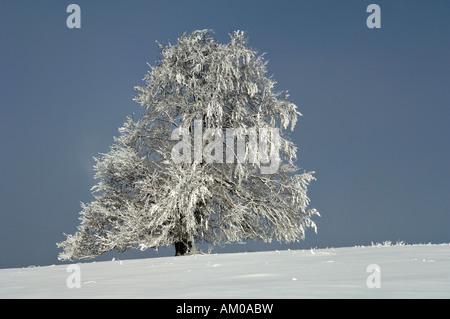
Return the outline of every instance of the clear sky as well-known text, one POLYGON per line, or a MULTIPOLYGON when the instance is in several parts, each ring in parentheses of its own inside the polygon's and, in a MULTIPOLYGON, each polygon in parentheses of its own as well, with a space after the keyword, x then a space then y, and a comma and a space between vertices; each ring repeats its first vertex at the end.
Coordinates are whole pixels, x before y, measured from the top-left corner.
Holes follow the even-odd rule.
MULTIPOLYGON (((450 1, 313 0, 307 1, 260 0, 194 1, 121 1, 45 1, 1 0, 0 8, 0 268, 58 264, 56 243, 64 240, 63 233, 74 233, 79 222, 80 202, 91 202, 90 188, 95 184, 92 157, 102 152, 107 152, 126 116, 139 111, 139 105, 133 101, 133 87, 141 84, 148 67, 146 63, 154 64, 158 55, 156 40, 164 44, 174 43, 180 34, 198 29, 214 29, 216 38, 222 42, 228 42, 228 33, 237 29, 247 31, 250 46, 267 54, 269 71, 277 82, 277 90, 289 90, 292 100, 304 115, 298 123, 292 139, 298 147, 298 165, 307 170, 314 170, 318 180, 311 185, 309 193, 313 205, 323 216, 316 219, 318 234, 308 230, 305 241, 288 245, 253 243, 213 248, 213 253, 282 249, 301 249, 365 245, 375 242, 403 240, 408 243, 450 243, 450 146, 449 131, 450 107, 450 1), (73 2, 81 7, 81 29, 68 29, 66 8, 73 2), (366 6, 377 3, 381 10, 381 29, 368 29, 366 6)), ((152 257, 174 255, 173 247, 156 251, 132 251, 121 256, 110 254, 95 259, 152 257)))

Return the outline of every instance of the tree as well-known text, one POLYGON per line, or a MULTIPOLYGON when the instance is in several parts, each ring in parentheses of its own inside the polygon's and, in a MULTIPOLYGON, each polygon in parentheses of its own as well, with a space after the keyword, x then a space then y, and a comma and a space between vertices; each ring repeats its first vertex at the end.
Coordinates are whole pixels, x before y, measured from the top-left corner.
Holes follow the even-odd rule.
POLYGON ((212 30, 199 30, 179 37, 175 45, 161 46, 161 56, 157 64, 145 75, 145 86, 134 87, 137 94, 135 100, 141 104, 144 113, 138 120, 128 116, 109 152, 95 159, 95 177, 99 181, 93 188, 94 201, 82 205, 81 222, 75 235, 67 235, 66 241, 56 244, 64 251, 58 256, 62 260, 85 259, 113 250, 123 251, 129 248, 143 249, 174 245, 177 256, 195 252, 195 242, 223 244, 254 239, 269 241, 275 239, 281 242, 297 241, 304 238, 306 227, 317 228, 311 217, 319 214, 315 208, 308 208, 307 186, 314 179, 313 172, 300 173, 295 163, 297 149, 285 131, 290 127, 292 131, 300 114, 294 104, 288 101, 288 94, 274 92, 275 81, 268 77, 264 57, 248 46, 244 33, 240 31, 232 33, 228 44, 220 44, 212 36, 212 30))

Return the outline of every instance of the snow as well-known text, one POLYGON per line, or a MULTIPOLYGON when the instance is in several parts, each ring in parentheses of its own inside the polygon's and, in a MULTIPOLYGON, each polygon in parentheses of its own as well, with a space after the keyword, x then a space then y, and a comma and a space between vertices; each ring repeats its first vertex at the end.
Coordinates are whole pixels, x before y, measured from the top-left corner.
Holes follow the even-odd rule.
POLYGON ((104 262, 69 264, 24 268, 0 269, 0 298, 203 298, 352 298, 450 298, 450 244, 429 245, 374 245, 367 247, 356 247, 222 254, 199 255, 129 260, 115 260, 104 262), (79 270, 79 288, 71 288, 77 283, 75 269, 79 270), (368 281, 380 288, 369 288, 368 281))

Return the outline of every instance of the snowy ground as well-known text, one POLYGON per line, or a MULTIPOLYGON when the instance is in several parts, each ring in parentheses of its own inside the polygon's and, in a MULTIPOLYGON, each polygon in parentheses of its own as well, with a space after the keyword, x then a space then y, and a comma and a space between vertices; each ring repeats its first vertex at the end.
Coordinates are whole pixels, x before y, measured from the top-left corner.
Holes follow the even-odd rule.
POLYGON ((119 260, 71 265, 58 265, 30 268, 0 269, 0 298, 253 298, 435 298, 450 298, 450 243, 441 245, 381 246, 300 250, 185 256, 130 260, 119 260))

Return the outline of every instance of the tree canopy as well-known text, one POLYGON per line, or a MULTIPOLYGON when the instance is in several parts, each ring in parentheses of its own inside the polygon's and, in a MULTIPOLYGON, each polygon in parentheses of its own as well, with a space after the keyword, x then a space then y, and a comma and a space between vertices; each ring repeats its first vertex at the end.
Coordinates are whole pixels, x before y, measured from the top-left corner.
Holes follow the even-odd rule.
POLYGON ((307 187, 314 178, 312 172, 300 172, 295 164, 297 148, 287 135, 293 129, 300 114, 286 92, 274 92, 275 81, 268 75, 264 55, 249 47, 244 32, 237 31, 230 35, 230 43, 219 44, 210 30, 199 30, 179 37, 176 44, 160 45, 160 60, 146 74, 143 86, 134 87, 137 94, 135 99, 142 107, 142 116, 136 120, 131 116, 127 118, 109 152, 95 159, 95 178, 99 181, 93 188, 94 200, 88 204, 83 204, 77 232, 57 245, 64 250, 58 257, 62 260, 91 258, 111 250, 123 251, 129 248, 147 249, 175 245, 177 256, 195 252, 195 242, 223 244, 251 239, 286 242, 297 241, 304 238, 306 227, 317 229, 312 217, 319 214, 316 209, 308 207, 307 187))

